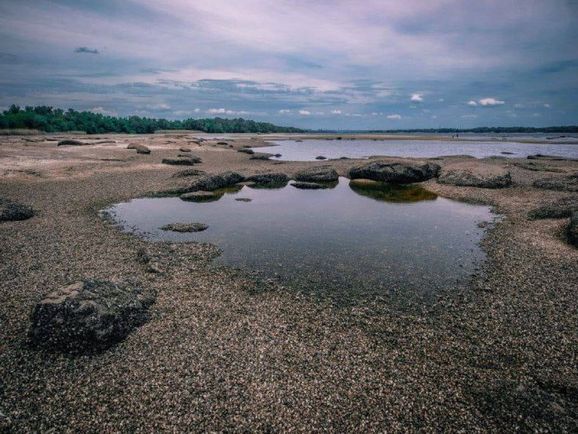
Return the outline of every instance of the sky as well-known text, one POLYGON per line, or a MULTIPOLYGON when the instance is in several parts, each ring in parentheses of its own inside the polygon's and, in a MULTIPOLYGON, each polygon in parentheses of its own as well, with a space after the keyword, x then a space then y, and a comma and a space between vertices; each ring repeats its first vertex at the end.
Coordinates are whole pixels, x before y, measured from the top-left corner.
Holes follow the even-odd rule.
POLYGON ((386 129, 494 126, 537 126, 578 124, 578 0, 136 0, 0 0, 0 111, 11 105, 48 105, 122 116, 131 115, 176 119, 207 117, 239 117, 313 129, 386 129))

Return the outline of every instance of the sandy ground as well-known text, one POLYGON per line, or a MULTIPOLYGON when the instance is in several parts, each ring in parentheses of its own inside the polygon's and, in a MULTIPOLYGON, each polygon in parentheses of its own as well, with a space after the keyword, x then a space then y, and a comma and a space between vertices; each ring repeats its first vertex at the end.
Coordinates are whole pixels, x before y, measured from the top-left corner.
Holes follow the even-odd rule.
MULTIPOLYGON (((445 158, 436 161, 443 166, 474 167, 481 171, 504 167, 511 171, 514 187, 501 190, 455 187, 428 181, 424 186, 444 196, 490 204, 505 216, 482 241, 489 260, 467 290, 440 298, 435 305, 405 312, 383 306, 344 309, 321 304, 287 290, 274 281, 258 280, 250 274, 211 263, 217 248, 204 244, 149 243, 120 231, 97 216, 99 208, 149 192, 176 186, 171 174, 186 168, 160 164, 162 157, 176 156, 181 145, 190 147, 204 162, 194 167, 212 173, 233 169, 246 175, 271 171, 288 172, 318 164, 249 160, 249 156, 210 140, 199 146, 192 142, 193 133, 144 136, 110 135, 80 138, 92 142, 115 141, 79 147, 57 147, 55 138, 0 136, 0 195, 33 206, 39 213, 28 221, 0 223, 0 430, 11 432, 303 431, 511 431, 576 432, 578 428, 578 250, 565 242, 563 230, 568 220, 527 220, 526 213, 533 208, 573 194, 532 188, 533 180, 577 172, 576 161, 545 161, 546 172, 525 169, 526 160, 445 158), (73 357, 30 349, 25 341, 31 309, 43 295, 60 286, 86 277, 134 279, 159 290, 151 320, 114 348, 94 356, 73 357), (137 259, 144 248, 163 272, 151 273, 137 259), (148 156, 124 149, 131 143, 143 143, 153 151, 148 156)), ((263 144, 263 136, 227 135, 232 147, 263 144)), ((344 175, 356 160, 326 161, 344 175)))

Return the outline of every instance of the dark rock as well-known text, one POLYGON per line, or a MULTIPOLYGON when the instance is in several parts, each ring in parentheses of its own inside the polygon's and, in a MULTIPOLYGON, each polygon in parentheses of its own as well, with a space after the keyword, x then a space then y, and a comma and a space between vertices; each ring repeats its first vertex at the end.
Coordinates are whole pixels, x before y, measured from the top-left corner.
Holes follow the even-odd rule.
POLYGON ((20 221, 28 219, 34 216, 35 212, 31 207, 5 199, 0 198, 0 222, 7 221, 20 221))
POLYGON ((218 194, 213 192, 207 191, 194 191, 196 192, 185 193, 180 195, 180 199, 185 201, 198 202, 206 202, 215 201, 221 198, 223 194, 218 194))
POLYGON ((187 188, 187 192, 202 191, 211 191, 223 188, 232 186, 240 182, 244 181, 244 177, 238 173, 234 172, 224 172, 224 173, 213 175, 208 175, 196 180, 187 188))
POLYGON ((349 175, 351 179, 361 178, 400 184, 409 183, 422 182, 437 176, 441 167, 434 163, 401 163, 381 162, 377 162, 372 162, 350 170, 349 175))
POLYGON ((278 153, 274 155, 275 158, 279 158, 283 155, 279 153, 278 153))
POLYGON ((196 176, 206 175, 206 172, 198 169, 187 169, 175 173, 170 177, 175 178, 191 177, 196 176))
POLYGON ((333 188, 333 186, 327 183, 321 184, 323 183, 309 182, 305 182, 299 181, 291 184, 294 187, 300 189, 312 190, 315 189, 326 189, 333 188))
POLYGON ((65 139, 58 142, 57 146, 85 146, 90 144, 88 143, 82 142, 78 140, 69 139, 65 139))
POLYGON ((296 173, 294 177, 295 181, 308 182, 333 182, 338 181, 339 177, 338 173, 330 167, 322 166, 320 167, 315 167, 302 170, 296 173))
POLYGON ((51 350, 57 350, 74 353, 100 351, 122 340, 135 328, 146 322, 149 316, 148 309, 155 301, 154 291, 147 290, 124 283, 93 280, 85 280, 62 288, 49 294, 37 304, 32 314, 32 323, 29 333, 30 340, 33 345, 51 350))
POLYGON ((201 223, 194 222, 196 223, 173 223, 162 226, 160 229, 164 231, 171 231, 184 233, 191 232, 198 232, 206 230, 208 227, 208 225, 201 223))
POLYGON ((182 147, 178 149, 180 150, 178 151, 186 153, 191 152, 191 149, 190 148, 182 147))
POLYGON ((510 173, 505 171, 491 171, 488 173, 478 173, 467 170, 454 169, 456 170, 448 170, 443 172, 438 179, 439 183, 458 186, 473 187, 494 189, 510 187, 512 184, 510 173))
POLYGON ((528 213, 528 217, 530 220, 547 219, 557 219, 570 217, 573 212, 578 211, 578 197, 570 197, 568 198, 564 198, 555 202, 532 210, 528 213))
POLYGON ((537 180, 533 183, 534 187, 544 189, 562 191, 578 192, 578 173, 564 177, 550 178, 537 180))
POLYGON ((255 154, 254 150, 250 148, 242 148, 237 150, 239 151, 237 152, 253 155, 251 154, 255 154))
POLYGON ((172 165, 193 165, 202 161, 200 157, 192 155, 187 155, 182 157, 176 158, 164 158, 162 161, 163 164, 172 165))
POLYGON ((251 155, 250 160, 269 160, 269 159, 272 155, 273 154, 265 153, 255 153, 251 155))
POLYGON ((578 247, 578 211, 574 211, 571 216, 570 218, 570 222, 567 228, 567 234, 569 242, 573 245, 577 247, 578 247))
POLYGON ((314 158, 317 160, 325 160, 328 158, 324 156, 318 156, 314 158))
POLYGON ((127 146, 127 149, 132 149, 136 150, 138 154, 150 154, 151 152, 149 148, 144 145, 140 144, 131 144, 127 146))
POLYGON ((286 174, 282 173, 268 173, 264 174, 259 174, 248 177, 246 181, 252 182, 256 184, 287 184, 289 178, 286 174))
POLYGON ((228 143, 224 141, 221 141, 217 142, 217 145, 228 145, 228 143))
POLYGON ((514 155, 514 153, 509 151, 501 151, 501 154, 506 155, 514 155))
POLYGON ((531 155, 527 156, 527 159, 534 160, 538 159, 553 160, 566 160, 568 159, 560 156, 547 155, 541 154, 533 154, 535 155, 531 155))
POLYGON ((253 200, 250 198, 235 198, 236 201, 243 202, 250 202, 253 200))

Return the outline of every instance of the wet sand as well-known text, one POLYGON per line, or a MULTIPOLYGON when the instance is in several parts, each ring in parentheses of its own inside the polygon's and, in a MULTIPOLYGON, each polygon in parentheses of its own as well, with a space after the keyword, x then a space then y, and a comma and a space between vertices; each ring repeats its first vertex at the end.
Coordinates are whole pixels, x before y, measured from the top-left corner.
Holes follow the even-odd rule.
POLYGON ((185 168, 161 164, 161 158, 175 157, 184 145, 204 160, 194 167, 212 174, 232 169, 246 175, 272 171, 290 174, 304 167, 331 165, 342 175, 360 161, 350 160, 293 163, 254 160, 236 148, 264 145, 264 136, 226 135, 230 147, 211 140, 198 145, 192 142, 196 134, 172 134, 143 136, 110 135, 80 136, 84 142, 116 141, 81 147, 56 147, 56 141, 28 141, 37 137, 0 136, 0 196, 33 206, 39 213, 30 220, 0 223, 0 427, 7 431, 196 431, 417 431, 463 430, 472 431, 575 431, 578 427, 578 374, 576 350, 578 346, 578 250, 567 243, 563 232, 568 219, 528 220, 526 212, 541 205, 577 194, 533 188, 533 180, 577 173, 578 162, 545 160, 540 171, 523 168, 528 160, 490 158, 478 160, 452 156, 435 161, 444 167, 474 168, 481 171, 504 167, 510 171, 514 187, 496 190, 442 185, 431 179, 422 185, 445 197, 490 204, 505 218, 489 231, 482 244, 489 260, 467 289, 441 298, 433 305, 405 312, 379 305, 342 309, 285 290, 278 282, 211 263, 218 249, 206 244, 149 243, 122 232, 96 214, 107 205, 191 181, 170 176, 185 168), (86 277, 109 279, 132 278, 159 290, 151 320, 114 348, 97 355, 73 357, 31 349, 25 344, 30 312, 35 304, 51 290, 86 277), (143 248, 162 272, 153 273, 137 260, 143 248), (142 143, 152 150, 149 156, 124 149, 131 143, 142 143))

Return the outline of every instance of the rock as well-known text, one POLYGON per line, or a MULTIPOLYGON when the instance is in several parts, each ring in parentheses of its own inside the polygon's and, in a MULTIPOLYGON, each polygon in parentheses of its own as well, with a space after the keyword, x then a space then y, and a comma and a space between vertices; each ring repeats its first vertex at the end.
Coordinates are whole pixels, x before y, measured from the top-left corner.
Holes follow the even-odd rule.
POLYGON ((508 187, 512 185, 511 177, 509 172, 501 170, 491 170, 487 172, 482 171, 457 169, 450 169, 443 172, 438 179, 438 183, 459 186, 495 189, 508 187))
POLYGON ((138 154, 149 154, 152 152, 151 151, 147 146, 139 144, 133 144, 126 148, 129 149, 134 149, 136 150, 138 154))
POLYGON ((164 164, 171 165, 193 165, 202 161, 199 157, 191 155, 186 155, 188 156, 177 158, 166 158, 162 159, 162 163, 164 164))
POLYGON ((300 181, 290 184, 294 187, 300 189, 305 189, 309 190, 316 189, 327 189, 332 188, 332 186, 326 183, 326 184, 317 183, 313 182, 305 182, 300 181))
POLYGON ((34 216, 35 212, 31 207, 5 199, 0 198, 0 222, 9 221, 19 221, 26 220, 34 216))
POLYGON ((51 350, 57 350, 74 353, 100 351, 122 340, 135 328, 146 322, 149 316, 148 309, 155 301, 155 295, 153 291, 143 289, 127 283, 117 283, 95 280, 85 280, 62 288, 49 294, 35 306, 31 319, 32 323, 29 334, 32 345, 51 350))
POLYGON ((236 201, 243 202, 250 202, 253 200, 250 198, 235 198, 236 201))
POLYGON ((179 196, 181 200, 195 202, 208 202, 217 200, 221 198, 223 194, 218 194, 213 192, 207 191, 194 191, 196 192, 185 193, 179 196))
POLYGON ((324 156, 318 156, 314 158, 317 160, 325 160, 328 158, 324 156))
POLYGON ((526 170, 535 171, 540 172, 538 171, 551 172, 563 172, 563 170, 559 168, 546 165, 542 162, 538 161, 521 161, 513 163, 514 166, 519 167, 526 170))
POLYGON ((338 173, 330 167, 324 166, 319 167, 315 167, 302 170, 296 173, 294 177, 295 181, 310 182, 333 182, 338 181, 339 177, 338 173))
POLYGON ((506 151, 501 151, 501 154, 504 155, 514 155, 514 152, 506 151))
POLYGON ((221 141, 217 142, 217 145, 228 145, 228 142, 224 141, 221 141))
POLYGON ((265 174, 259 174, 248 177, 246 181, 259 185, 275 184, 276 185, 287 184, 289 178, 286 174, 282 173, 267 173, 265 174))
POLYGON ((578 173, 564 177, 550 178, 537 180, 533 183, 534 187, 544 189, 562 191, 578 192, 578 173))
POLYGON ((240 182, 244 181, 244 177, 238 173, 234 172, 225 172, 220 174, 214 175, 208 175, 196 180, 187 188, 187 192, 191 192, 203 190, 204 191, 211 191, 223 188, 232 186, 240 182))
POLYGON ((557 219, 570 217, 573 212, 578 211, 578 197, 567 197, 569 198, 564 198, 555 202, 532 210, 528 213, 528 217, 530 220, 547 219, 557 219))
POLYGON ((206 230, 208 227, 208 225, 202 223, 198 223, 175 223, 164 225, 160 229, 164 231, 171 231, 184 233, 191 232, 198 232, 206 230))
POLYGON ((578 211, 575 210, 572 214, 570 218, 570 222, 567 228, 567 234, 569 242, 573 245, 577 247, 578 247, 578 211))
POLYGON ((437 176, 441 167, 434 163, 416 163, 382 162, 378 161, 372 162, 350 170, 349 175, 351 179, 361 178, 400 184, 409 183, 422 182, 437 176))
POLYGON ((250 160, 269 160, 269 159, 272 155, 273 154, 265 153, 255 153, 251 155, 250 160))
POLYGON ((187 169, 175 173, 170 177, 175 178, 191 177, 196 176, 206 175, 206 172, 201 170, 195 169, 187 169))
POLYGON ((90 144, 88 143, 82 142, 78 140, 69 139, 65 139, 58 142, 57 146, 85 146, 90 144))
POLYGON ((190 148, 182 147, 178 149, 180 150, 178 151, 186 153, 191 152, 193 151, 190 148))
POLYGON ((275 154, 274 155, 275 158, 279 158, 283 155, 279 153, 275 154))
POLYGON ((241 148, 240 150, 239 148, 237 152, 248 154, 253 155, 251 154, 255 154, 254 150, 249 148, 241 148))

